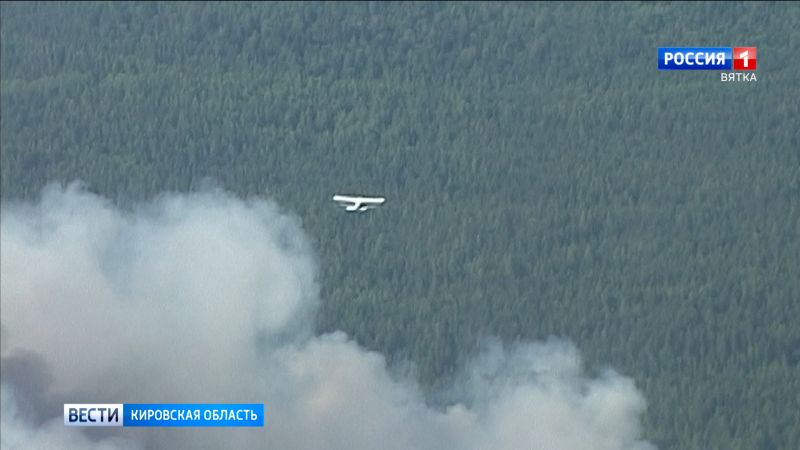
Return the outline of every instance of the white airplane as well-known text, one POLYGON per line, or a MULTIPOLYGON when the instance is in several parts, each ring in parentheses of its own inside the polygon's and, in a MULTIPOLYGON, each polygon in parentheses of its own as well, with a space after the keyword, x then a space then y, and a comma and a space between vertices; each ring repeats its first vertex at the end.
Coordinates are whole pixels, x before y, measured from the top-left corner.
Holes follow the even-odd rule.
POLYGON ((346 211, 351 212, 364 212, 370 209, 376 208, 385 202, 385 197, 370 197, 358 196, 334 195, 332 199, 342 206, 345 206, 346 211))

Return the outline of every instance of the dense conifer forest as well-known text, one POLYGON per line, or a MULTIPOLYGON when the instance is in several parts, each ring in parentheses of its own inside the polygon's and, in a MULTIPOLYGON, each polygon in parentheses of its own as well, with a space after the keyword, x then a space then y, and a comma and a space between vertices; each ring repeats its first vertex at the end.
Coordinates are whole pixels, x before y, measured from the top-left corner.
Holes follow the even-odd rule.
POLYGON ((412 361, 432 400, 485 337, 496 336, 507 342, 563 337, 575 343, 592 372, 610 367, 632 378, 647 400, 644 437, 664 449, 800 449, 800 58, 800 6, 796 3, 587 3, 301 2, 255 3, 1 2, 0 11, 2 199, 36 198, 46 182, 84 180, 91 189, 126 207, 165 191, 191 191, 210 182, 239 195, 269 198, 300 219, 319 256, 321 298, 318 331, 343 330, 368 348, 385 353, 393 364, 412 361), (758 46, 758 82, 723 83, 715 71, 658 72, 657 46, 758 46), (387 205, 362 216, 347 215, 329 200, 337 191, 386 195, 387 205))

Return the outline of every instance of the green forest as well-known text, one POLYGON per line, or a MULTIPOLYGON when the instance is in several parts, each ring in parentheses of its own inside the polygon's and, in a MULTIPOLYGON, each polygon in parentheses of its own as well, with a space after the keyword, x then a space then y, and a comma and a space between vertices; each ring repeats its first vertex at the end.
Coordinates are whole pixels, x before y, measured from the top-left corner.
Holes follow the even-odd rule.
POLYGON ((318 254, 322 305, 317 320, 318 332, 343 330, 367 348, 386 354, 392 364, 410 362, 433 400, 486 337, 497 336, 507 343, 561 337, 575 342, 591 372, 611 368, 633 379, 647 401, 643 436, 661 449, 800 449, 800 15, 800 3, 737 3, 295 2, 255 3, 1 2, 0 7, 0 138, 2 199, 36 199, 47 182, 84 180, 91 190, 127 207, 166 191, 193 191, 211 183, 238 195, 270 199, 300 219, 318 254), (758 82, 721 82, 718 71, 657 71, 658 46, 758 46, 758 82), (387 204, 367 214, 348 215, 329 200, 335 192, 386 195, 387 204))

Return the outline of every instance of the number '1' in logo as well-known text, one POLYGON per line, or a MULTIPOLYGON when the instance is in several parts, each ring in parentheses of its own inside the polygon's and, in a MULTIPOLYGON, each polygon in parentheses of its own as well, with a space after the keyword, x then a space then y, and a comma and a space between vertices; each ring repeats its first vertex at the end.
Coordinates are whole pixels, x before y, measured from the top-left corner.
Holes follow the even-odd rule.
POLYGON ((755 71, 757 66, 756 47, 733 47, 733 69, 740 71, 755 71))

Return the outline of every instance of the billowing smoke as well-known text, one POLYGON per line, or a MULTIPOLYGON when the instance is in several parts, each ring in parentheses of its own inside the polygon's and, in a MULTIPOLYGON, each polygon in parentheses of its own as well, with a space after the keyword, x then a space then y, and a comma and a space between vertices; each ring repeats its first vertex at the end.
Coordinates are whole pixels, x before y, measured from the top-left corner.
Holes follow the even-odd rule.
POLYGON ((0 438, 3 448, 248 448, 329 449, 653 449, 640 438, 639 420, 646 404, 630 380, 612 372, 590 379, 584 374, 576 348, 560 340, 507 347, 492 342, 463 372, 454 390, 460 399, 444 409, 428 407, 415 381, 392 376, 382 355, 362 349, 342 332, 314 336, 313 317, 318 301, 314 255, 296 220, 282 213, 276 205, 259 200, 243 201, 219 191, 166 195, 132 212, 124 212, 78 185, 47 187, 36 204, 4 202, 0 227, 1 274, 2 402, 0 438), (62 403, 265 403, 266 422, 264 428, 192 429, 164 428, 71 428, 63 426, 62 403))

